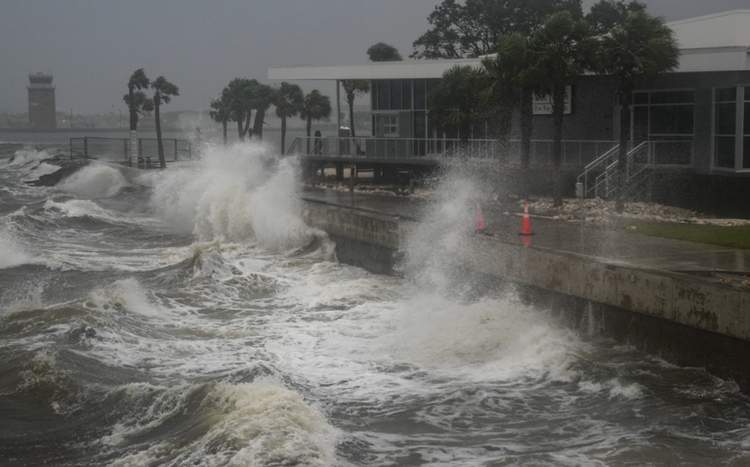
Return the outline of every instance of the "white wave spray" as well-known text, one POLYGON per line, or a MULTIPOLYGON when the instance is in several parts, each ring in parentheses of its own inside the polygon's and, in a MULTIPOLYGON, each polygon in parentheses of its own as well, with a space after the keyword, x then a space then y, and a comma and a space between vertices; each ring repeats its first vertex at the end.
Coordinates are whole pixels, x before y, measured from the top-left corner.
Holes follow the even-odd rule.
POLYGON ((123 187, 127 186, 127 182, 124 176, 116 168, 102 164, 91 164, 79 170, 63 180, 57 187, 64 191, 75 195, 79 197, 92 199, 101 198, 107 198, 116 195, 123 187))
POLYGON ((201 241, 219 240, 228 241, 241 241, 256 240, 266 248, 277 250, 299 247, 309 243, 317 233, 305 225, 301 218, 301 206, 296 193, 297 180, 296 169, 291 159, 276 160, 270 147, 257 143, 239 143, 227 147, 209 144, 204 147, 201 161, 194 166, 172 169, 157 175, 148 175, 142 180, 154 186, 151 204, 155 211, 173 227, 178 230, 192 233, 201 241))

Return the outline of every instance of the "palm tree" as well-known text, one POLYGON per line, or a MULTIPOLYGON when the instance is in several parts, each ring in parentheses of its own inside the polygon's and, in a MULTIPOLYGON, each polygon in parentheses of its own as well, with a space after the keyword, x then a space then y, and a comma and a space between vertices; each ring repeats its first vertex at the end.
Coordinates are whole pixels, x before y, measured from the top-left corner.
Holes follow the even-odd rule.
POLYGON ((538 66, 538 70, 541 88, 552 95, 552 112, 554 128, 552 154, 554 167, 558 174, 555 182, 554 195, 554 206, 562 206, 563 176, 561 169, 562 161, 562 147, 563 125, 566 89, 585 69, 584 51, 588 30, 584 22, 575 16, 570 11, 562 10, 549 16, 541 27, 532 37, 531 44, 535 62, 538 66))
POLYGON ((167 80, 162 76, 160 76, 150 84, 154 91, 153 100, 154 105, 155 125, 157 136, 158 153, 160 165, 161 168, 166 168, 163 146, 160 119, 160 105, 163 103, 169 103, 172 96, 179 96, 179 90, 177 86, 167 80))
POLYGON ((244 78, 236 78, 229 82, 222 92, 222 99, 226 101, 228 105, 230 113, 229 118, 237 123, 238 139, 242 142, 249 129, 252 112, 252 105, 251 101, 252 95, 252 88, 257 81, 244 78))
POLYGON ((355 98, 357 94, 363 94, 369 92, 369 81, 365 80, 342 80, 341 83, 344 89, 349 109, 351 137, 355 137, 354 105, 355 98))
POLYGON ((318 90, 314 90, 307 94, 304 98, 302 109, 300 111, 300 118, 306 121, 307 149, 307 153, 310 154, 310 142, 312 122, 314 120, 321 120, 329 117, 331 113, 331 105, 329 97, 321 94, 318 90))
POLYGON ((132 73, 127 83, 128 93, 124 99, 128 106, 130 119, 130 151, 129 164, 132 165, 132 160, 137 158, 137 136, 138 114, 143 109, 143 105, 146 100, 146 95, 139 90, 148 88, 150 83, 148 78, 145 73, 143 68, 139 68, 132 73))
POLYGON ((433 103, 432 111, 436 115, 437 123, 442 126, 454 129, 458 132, 461 142, 465 145, 468 141, 472 126, 479 122, 486 114, 487 104, 487 94, 490 81, 486 72, 482 69, 469 66, 454 66, 444 73, 440 82, 433 90, 431 96, 433 103))
POLYGON ((263 138, 263 127, 265 118, 265 114, 275 99, 276 90, 269 86, 258 82, 255 80, 251 80, 252 84, 250 88, 250 103, 251 109, 255 110, 255 115, 252 132, 252 136, 262 140, 263 138))
POLYGON ((285 146, 287 123, 287 118, 295 116, 303 109, 304 103, 304 94, 299 86, 285 82, 282 82, 280 87, 276 94, 276 98, 274 103, 276 110, 276 114, 281 120, 281 154, 284 155, 285 151, 285 146))
POLYGON ((227 93, 222 92, 221 96, 217 99, 212 100, 210 105, 211 109, 209 113, 211 118, 222 125, 223 143, 227 145, 227 134, 228 122, 231 116, 231 110, 229 98, 227 93))
POLYGON ((515 33, 503 36, 498 41, 498 47, 495 57, 483 59, 483 64, 487 73, 490 83, 488 90, 489 106, 496 112, 498 119, 498 138, 502 155, 507 155, 509 151, 510 130, 512 125, 513 109, 521 102, 521 90, 524 85, 523 78, 528 68, 529 57, 526 37, 520 34, 515 33))
POLYGON ((629 133, 631 96, 638 82, 651 79, 677 67, 680 53, 671 29, 659 18, 649 15, 644 4, 634 1, 627 3, 622 1, 602 0, 593 6, 587 18, 595 34, 593 41, 594 70, 600 73, 614 76, 618 84, 618 98, 621 110, 618 161, 618 187, 617 210, 621 213, 624 209, 626 158, 629 133))

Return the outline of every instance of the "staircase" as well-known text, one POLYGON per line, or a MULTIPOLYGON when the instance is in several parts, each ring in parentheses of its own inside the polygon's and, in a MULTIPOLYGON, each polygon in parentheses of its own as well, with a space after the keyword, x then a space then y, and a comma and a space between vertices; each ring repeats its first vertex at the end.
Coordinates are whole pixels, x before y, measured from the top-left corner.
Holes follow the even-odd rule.
MULTIPOLYGON (((609 199, 618 195, 619 190, 618 177, 618 163, 619 145, 616 145, 584 167, 584 171, 577 177, 576 192, 579 197, 596 197, 604 199, 609 199)), ((643 196, 648 190, 652 174, 652 141, 643 141, 628 151, 625 163, 624 182, 625 198, 637 198, 643 196)))

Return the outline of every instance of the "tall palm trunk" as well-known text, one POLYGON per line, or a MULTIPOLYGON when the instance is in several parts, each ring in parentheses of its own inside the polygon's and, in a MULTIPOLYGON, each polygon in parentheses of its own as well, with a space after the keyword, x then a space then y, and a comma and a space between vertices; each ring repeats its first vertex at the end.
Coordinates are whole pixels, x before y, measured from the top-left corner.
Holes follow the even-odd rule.
POLYGON ((286 123, 286 116, 281 117, 281 155, 285 155, 286 123))
POLYGON ((354 107, 353 108, 354 102, 354 95, 350 95, 352 96, 347 96, 348 105, 349 109, 350 125, 350 133, 351 137, 356 137, 355 130, 354 107))
POLYGON ((263 139, 263 128, 266 109, 260 108, 256 110, 255 118, 253 126, 253 132, 252 136, 261 140, 263 139))
POLYGON ((617 169, 617 183, 618 191, 616 203, 616 210, 621 214, 624 210, 624 200, 626 193, 626 172, 627 156, 628 150, 627 145, 630 128, 630 103, 629 96, 632 94, 624 88, 620 93, 619 99, 620 103, 620 119, 618 160, 617 169))
POLYGON ((155 130, 156 128, 157 140, 158 154, 160 166, 162 169, 166 168, 166 164, 164 154, 160 121, 160 95, 157 91, 154 96, 155 130))
POLYGON ((243 123, 244 118, 241 117, 237 119, 238 141, 244 141, 243 123))
POLYGON ((529 174, 531 150, 531 141, 533 129, 533 93, 530 88, 526 87, 521 90, 520 111, 520 118, 521 140, 520 154, 522 173, 522 189, 524 198, 528 198, 530 191, 530 174, 529 174))
POLYGON ((306 142, 306 154, 310 155, 310 143, 311 135, 312 117, 308 115, 307 119, 306 120, 306 137, 307 135, 306 142))
POLYGON ((554 189, 554 206, 562 206, 563 202, 562 198, 563 194, 563 183, 564 179, 562 171, 562 146, 563 122, 565 102, 565 84, 557 84, 553 86, 553 118, 554 128, 553 151, 553 162, 556 175, 554 189))
POLYGON ((132 167, 134 159, 137 165, 137 131, 138 115, 134 100, 134 86, 128 86, 129 103, 129 107, 130 149, 128 159, 128 164, 132 167))

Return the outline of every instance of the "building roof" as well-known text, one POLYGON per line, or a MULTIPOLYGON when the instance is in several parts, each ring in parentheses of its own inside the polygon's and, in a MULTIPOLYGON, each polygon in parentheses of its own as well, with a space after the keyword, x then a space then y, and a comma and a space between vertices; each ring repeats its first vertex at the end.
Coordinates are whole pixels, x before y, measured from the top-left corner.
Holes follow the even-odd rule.
POLYGON ((411 79, 440 78, 449 69, 454 66, 481 66, 481 59, 441 59, 439 60, 408 60, 395 62, 381 62, 356 65, 276 67, 268 69, 268 78, 272 80, 320 80, 343 79, 411 79))
MULTIPOLYGON (((750 9, 729 11, 666 23, 674 32, 681 51, 680 64, 676 71, 680 73, 691 72, 750 70, 750 9)), ((410 60, 396 62, 383 62, 358 65, 273 67, 268 70, 268 78, 272 80, 291 80, 380 79, 418 79, 441 78, 444 72, 457 65, 481 66, 481 58, 468 59, 410 60)))
POLYGON ((703 16, 666 23, 674 31, 681 49, 742 47, 746 49, 750 47, 750 9, 734 10, 703 16))

